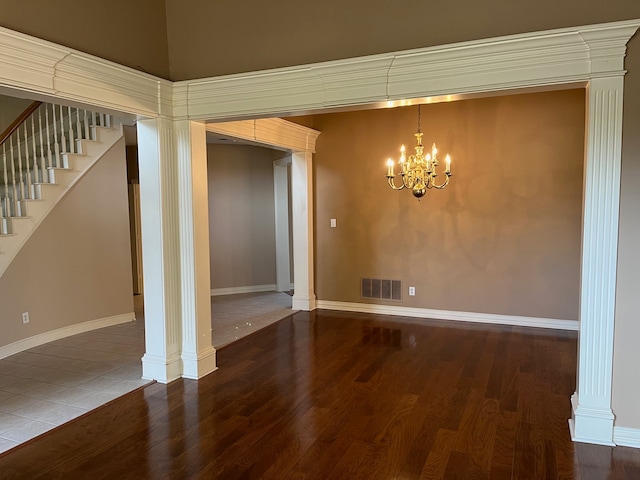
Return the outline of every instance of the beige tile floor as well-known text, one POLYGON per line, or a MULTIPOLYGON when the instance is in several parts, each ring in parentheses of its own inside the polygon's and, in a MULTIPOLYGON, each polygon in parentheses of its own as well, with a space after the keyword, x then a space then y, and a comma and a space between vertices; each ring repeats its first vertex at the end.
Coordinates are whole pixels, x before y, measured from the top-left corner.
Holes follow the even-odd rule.
MULTIPOLYGON (((134 300, 137 321, 123 324, 69 337, 30 349, 0 360, 0 454, 22 443, 148 383, 142 379, 141 358, 144 352, 144 321, 142 297, 137 296, 134 300)), ((221 347, 285 317, 291 314, 291 297, 282 293, 263 293, 212 297, 212 330, 214 347, 221 347)))
POLYGON ((263 292, 259 293, 240 294, 212 297, 212 342, 215 348, 219 348, 293 314, 291 296, 285 293, 277 292, 263 292))
POLYGON ((0 453, 7 450, 150 382, 141 378, 141 357, 144 351, 144 323, 140 320, 105 328, 69 337, 30 349, 0 360, 0 453))

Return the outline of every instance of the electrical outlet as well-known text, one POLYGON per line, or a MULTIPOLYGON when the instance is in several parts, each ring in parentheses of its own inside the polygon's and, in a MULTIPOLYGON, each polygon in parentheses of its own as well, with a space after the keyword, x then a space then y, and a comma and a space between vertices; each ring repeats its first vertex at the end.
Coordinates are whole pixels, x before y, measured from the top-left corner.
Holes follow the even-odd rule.
POLYGON ((23 312, 22 315, 22 323, 24 324, 28 324, 30 320, 29 317, 29 313, 27 312, 23 312))
POLYGON ((415 291, 415 287, 411 286, 409 288, 409 296, 415 296, 416 292, 415 291))
POLYGON ((335 219, 330 219, 330 227, 332 228, 336 228, 337 224, 337 220, 335 219))

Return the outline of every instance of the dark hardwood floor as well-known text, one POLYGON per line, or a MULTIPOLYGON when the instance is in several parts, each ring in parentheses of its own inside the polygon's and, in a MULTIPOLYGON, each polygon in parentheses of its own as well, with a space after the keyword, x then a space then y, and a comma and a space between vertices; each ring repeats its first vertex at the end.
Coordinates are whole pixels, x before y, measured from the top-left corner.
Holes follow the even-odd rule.
POLYGON ((0 457, 0 479, 42 479, 377 479, 640 479, 640 450, 571 443, 569 435, 570 396, 575 387, 576 334, 567 332, 404 319, 348 313, 320 311, 296 314, 218 351, 219 370, 199 381, 179 380, 169 385, 153 384, 117 400, 0 457))

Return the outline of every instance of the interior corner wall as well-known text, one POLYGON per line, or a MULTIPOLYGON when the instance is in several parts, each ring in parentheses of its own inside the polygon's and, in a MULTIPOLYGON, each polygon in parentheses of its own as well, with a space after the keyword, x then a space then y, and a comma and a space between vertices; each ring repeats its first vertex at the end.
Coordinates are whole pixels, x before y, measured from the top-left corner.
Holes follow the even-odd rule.
POLYGON ((273 178, 273 162, 279 155, 273 150, 254 146, 207 144, 209 190, 211 289, 262 286, 276 284, 274 187, 273 178))
POLYGON ((618 264, 616 299, 615 330, 612 401, 613 410, 616 416, 615 425, 630 428, 640 429, 640 412, 638 401, 640 397, 640 369, 638 369, 638 340, 640 336, 640 305, 638 300, 640 291, 640 192, 638 186, 640 182, 640 124, 640 37, 637 33, 629 42, 625 64, 628 73, 625 78, 620 210, 618 264))
POLYGON ((0 279, 0 347, 43 333, 84 322, 133 312, 132 280, 130 252, 127 190, 124 140, 121 139, 82 177, 58 203, 26 242, 0 279), (21 312, 29 312, 30 324, 22 325, 21 312))
POLYGON ((30 35, 81 51, 145 72, 164 78, 170 78, 167 36, 166 10, 164 0, 112 0, 108 2, 89 2, 81 0, 58 0, 54 1, 24 0, 17 2, 10 0, 0 0, 0 26, 30 35))
POLYGON ((32 102, 31 100, 11 97, 0 95, 0 133, 4 132, 25 110, 32 102))
POLYGON ((414 150, 418 108, 412 107, 317 115, 313 127, 322 132, 316 145, 315 165, 316 225, 316 294, 319 300, 381 304, 442 310, 578 320, 584 147, 585 89, 561 91, 470 100, 422 106, 422 128, 427 149, 437 140, 441 162, 446 151, 452 153, 452 176, 450 185, 442 191, 431 190, 419 201, 407 191, 392 191, 385 180, 387 157, 398 157, 400 144, 405 143, 409 155, 414 150), (366 277, 403 280, 403 301, 372 301, 360 297, 360 279, 366 277), (416 296, 408 297, 407 287, 416 286, 416 296), (337 218, 337 228, 330 228, 330 218, 337 218))

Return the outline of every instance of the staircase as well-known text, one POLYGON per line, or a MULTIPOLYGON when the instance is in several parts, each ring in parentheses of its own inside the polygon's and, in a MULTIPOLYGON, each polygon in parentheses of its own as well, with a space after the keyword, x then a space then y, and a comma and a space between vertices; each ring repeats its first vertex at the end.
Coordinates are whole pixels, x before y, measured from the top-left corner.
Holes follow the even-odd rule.
POLYGON ((34 102, 0 137, 0 277, 4 273, 10 263, 32 233, 61 198, 122 136, 122 126, 107 115, 67 106, 34 102))

